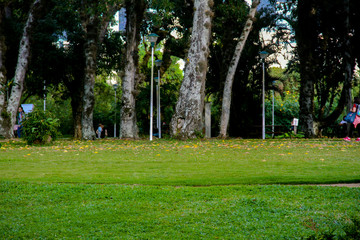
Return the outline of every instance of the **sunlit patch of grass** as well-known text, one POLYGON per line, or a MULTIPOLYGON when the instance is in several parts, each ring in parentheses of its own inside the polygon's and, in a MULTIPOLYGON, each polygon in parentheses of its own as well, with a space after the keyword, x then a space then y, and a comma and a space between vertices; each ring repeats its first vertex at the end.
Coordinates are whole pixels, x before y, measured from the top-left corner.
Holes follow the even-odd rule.
POLYGON ((359 146, 354 143, 350 144, 337 140, 306 140, 300 139, 290 140, 243 140, 239 139, 221 140, 194 140, 190 141, 160 140, 151 141, 143 140, 134 141, 109 139, 97 141, 72 141, 66 140, 56 141, 54 145, 42 146, 29 146, 21 142, 5 142, 0 149, 0 179, 12 181, 71 182, 116 183, 170 185, 212 185, 235 184, 311 183, 360 182, 360 160, 359 146))

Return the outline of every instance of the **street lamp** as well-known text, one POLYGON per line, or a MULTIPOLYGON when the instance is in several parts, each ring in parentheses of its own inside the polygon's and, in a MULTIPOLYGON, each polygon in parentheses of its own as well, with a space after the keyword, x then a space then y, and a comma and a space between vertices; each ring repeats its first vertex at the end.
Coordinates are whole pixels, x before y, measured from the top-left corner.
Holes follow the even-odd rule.
POLYGON ((262 139, 265 139, 265 59, 269 54, 269 53, 265 51, 261 51, 260 54, 260 56, 262 60, 262 69, 263 73, 262 82, 262 139))
POLYGON ((160 73, 160 68, 162 64, 162 60, 156 60, 155 63, 158 68, 158 73, 157 90, 157 120, 158 134, 159 136, 157 137, 161 138, 161 116, 160 99, 160 86, 161 82, 160 73))
POLYGON ((153 74, 154 56, 154 47, 158 37, 160 36, 156 35, 158 34, 152 33, 148 35, 148 39, 151 44, 151 50, 152 48, 151 57, 151 63, 152 61, 151 68, 151 76, 150 93, 150 141, 152 141, 153 133, 153 74))
POLYGON ((117 110, 116 105, 116 94, 118 86, 118 84, 113 84, 113 87, 115 91, 115 115, 114 130, 114 138, 116 138, 116 122, 117 124, 116 113, 117 110))

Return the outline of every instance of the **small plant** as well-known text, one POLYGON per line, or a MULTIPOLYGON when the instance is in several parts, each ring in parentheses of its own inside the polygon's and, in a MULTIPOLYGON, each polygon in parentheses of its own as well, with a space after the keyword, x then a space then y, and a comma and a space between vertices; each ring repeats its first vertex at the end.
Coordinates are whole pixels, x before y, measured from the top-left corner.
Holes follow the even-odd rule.
POLYGON ((27 142, 29 144, 39 143, 40 144, 49 143, 57 138, 60 133, 59 133, 58 129, 60 125, 59 119, 54 118, 50 112, 44 112, 39 110, 35 110, 27 115, 23 123, 23 137, 27 142))
POLYGON ((195 132, 194 130, 194 135, 195 135, 197 139, 201 139, 205 137, 204 133, 201 131, 196 130, 195 132))

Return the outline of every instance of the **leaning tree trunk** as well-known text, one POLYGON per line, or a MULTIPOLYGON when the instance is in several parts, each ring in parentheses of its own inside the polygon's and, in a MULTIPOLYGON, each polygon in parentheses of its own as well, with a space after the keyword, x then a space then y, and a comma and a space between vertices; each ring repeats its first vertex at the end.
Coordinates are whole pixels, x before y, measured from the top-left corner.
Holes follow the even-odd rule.
MULTIPOLYGON (((41 0, 36 0, 33 4, 28 15, 28 18, 24 27, 19 49, 17 64, 15 72, 14 80, 9 99, 6 101, 3 96, 0 100, 2 105, 0 108, 2 111, 0 115, 0 129, 5 138, 10 138, 14 136, 13 128, 16 122, 16 116, 22 95, 24 82, 29 60, 30 56, 30 38, 31 30, 34 25, 36 14, 35 14, 41 6, 41 0), (7 106, 4 105, 7 103, 7 106)), ((1 84, 6 80, 1 79, 1 84)))
POLYGON ((137 83, 139 78, 138 67, 138 46, 140 42, 140 26, 144 15, 145 5, 144 0, 128 0, 126 3, 127 16, 126 27, 126 60, 122 85, 121 114, 120 127, 120 138, 138 138, 138 131, 135 106, 136 106, 136 97, 137 83))
POLYGON ((196 137, 197 132, 201 132, 203 123, 202 118, 203 114, 205 91, 205 85, 207 69, 208 65, 209 47, 211 32, 211 20, 213 14, 211 8, 214 2, 207 0, 195 0, 194 5, 195 11, 193 19, 193 27, 190 47, 184 74, 184 78, 180 90, 179 98, 177 102, 176 109, 170 124, 170 132, 172 136, 184 139, 196 137))
POLYGON ((228 71, 226 78, 225 83, 223 94, 222 106, 222 110, 220 122, 220 132, 219 137, 225 138, 227 137, 227 133, 230 116, 230 110, 231 100, 232 88, 234 77, 238 64, 240 58, 245 45, 249 34, 252 28, 252 24, 253 24, 257 6, 260 4, 260 0, 255 0, 252 4, 247 20, 239 41, 236 46, 234 54, 229 66, 228 71))

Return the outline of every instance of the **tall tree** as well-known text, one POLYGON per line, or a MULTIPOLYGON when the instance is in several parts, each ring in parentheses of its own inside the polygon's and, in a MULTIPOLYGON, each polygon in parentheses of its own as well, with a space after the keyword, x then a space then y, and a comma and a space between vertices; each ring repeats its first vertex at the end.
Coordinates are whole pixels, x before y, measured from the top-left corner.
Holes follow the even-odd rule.
POLYGON ((359 14, 355 7, 356 1, 350 3, 338 0, 334 1, 322 0, 323 1, 303 0, 298 2, 297 12, 298 20, 295 30, 295 34, 297 43, 297 50, 300 62, 301 85, 300 90, 300 120, 306 137, 321 136, 321 129, 330 125, 342 114, 344 108, 351 100, 351 91, 353 74, 355 67, 356 58, 353 51, 356 40, 355 33, 359 31, 357 25, 353 19, 359 14), (349 4, 352 5, 349 9, 349 4))
MULTIPOLYGON (((207 73, 206 88, 206 96, 212 103, 212 132, 214 136, 219 134, 221 110, 224 86, 231 61, 241 34, 244 29, 249 13, 249 5, 245 2, 241 0, 216 0, 213 8, 215 16, 212 23, 212 43, 210 46, 209 69, 207 73)), ((257 70, 256 72, 258 61, 257 57, 261 45, 259 31, 269 25, 267 20, 262 13, 262 17, 256 20, 253 24, 253 30, 249 33, 249 37, 243 50, 234 76, 231 99, 232 100, 230 113, 231 115, 228 130, 228 134, 232 136, 240 136, 245 137, 250 129, 245 126, 256 124, 257 119, 261 119, 259 115, 262 111, 255 106, 260 106, 261 102, 258 97, 261 92, 261 85, 258 85, 257 70), (252 71, 254 78, 249 75, 252 71)))
POLYGON ((223 138, 227 137, 227 133, 230 115, 230 109, 232 89, 233 82, 235 74, 238 64, 240 58, 250 32, 252 28, 253 23, 255 16, 257 7, 260 3, 260 0, 256 0, 252 2, 251 9, 250 9, 247 21, 246 20, 245 26, 240 37, 236 47, 230 64, 228 70, 225 83, 223 94, 222 105, 221 119, 220 126, 220 132, 219 136, 223 138))
POLYGON ((300 122, 303 128, 306 137, 313 137, 314 135, 313 123, 314 99, 314 82, 316 77, 315 70, 320 66, 314 51, 317 37, 317 33, 315 27, 310 27, 316 22, 313 1, 309 0, 300 0, 298 4, 298 25, 296 31, 297 48, 300 60, 301 87, 300 88, 300 122))
POLYGON ((125 5, 127 14, 126 29, 126 60, 122 82, 122 101, 120 131, 120 138, 138 138, 138 131, 135 108, 136 91, 139 81, 138 58, 139 60, 138 52, 138 48, 140 41, 140 26, 143 19, 145 8, 145 4, 144 0, 126 0, 125 5))
MULTIPOLYGON (((31 45, 30 40, 32 30, 40 13, 40 9, 43 3, 43 0, 35 0, 31 7, 25 24, 20 42, 17 63, 13 81, 9 96, 5 96, 7 84, 5 64, 5 53, 6 55, 5 37, 4 32, 0 29, 0 114, 0 133, 7 138, 13 137, 13 127, 16 121, 16 116, 23 90, 24 82, 30 56, 31 45)), ((0 4, 0 24, 2 24, 7 12, 10 11, 9 6, 10 1, 5 1, 0 4)))
POLYGON ((94 91, 97 57, 99 44, 103 41, 107 28, 111 19, 119 8, 120 8, 119 1, 105 1, 101 2, 88 0, 90 1, 81 1, 80 10, 82 28, 84 32, 85 46, 84 44, 85 66, 85 74, 83 86, 82 115, 82 139, 89 140, 95 139, 95 134, 93 120, 93 113, 95 101, 94 91))
POLYGON ((180 90, 179 98, 177 102, 176 109, 170 124, 170 132, 172 136, 178 137, 184 139, 196 137, 196 133, 202 130, 202 119, 204 105, 205 89, 206 76, 208 65, 209 48, 211 33, 211 26, 213 1, 205 0, 194 0, 194 11, 193 26, 190 46, 186 62, 184 77, 180 90))
POLYGON ((84 46, 85 41, 79 11, 73 11, 80 6, 73 1, 53 0, 49 0, 48 13, 40 20, 42 24, 37 25, 34 36, 32 56, 36 56, 30 63, 29 68, 30 74, 27 76, 25 94, 33 96, 43 96, 44 92, 44 83, 47 90, 56 90, 56 99, 63 102, 70 97, 71 103, 72 118, 70 121, 75 139, 82 139, 82 130, 81 126, 83 103, 82 105, 85 65, 84 46))

